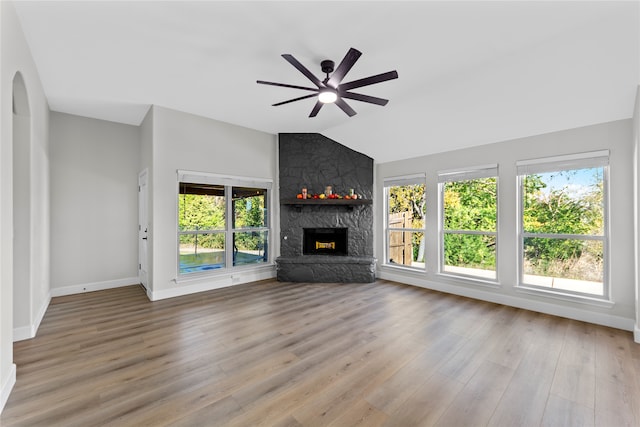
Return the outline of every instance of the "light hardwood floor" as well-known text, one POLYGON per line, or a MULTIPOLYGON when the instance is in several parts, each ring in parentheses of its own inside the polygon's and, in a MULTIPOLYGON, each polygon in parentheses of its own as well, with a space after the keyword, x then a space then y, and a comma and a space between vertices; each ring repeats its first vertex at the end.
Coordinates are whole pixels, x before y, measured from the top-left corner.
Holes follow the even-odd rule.
POLYGON ((0 424, 34 426, 258 426, 432 426, 640 426, 640 347, 628 332, 378 280, 372 284, 297 284, 266 281, 149 303, 141 287, 134 286, 53 299, 35 339, 16 343, 17 383, 0 419, 0 424))

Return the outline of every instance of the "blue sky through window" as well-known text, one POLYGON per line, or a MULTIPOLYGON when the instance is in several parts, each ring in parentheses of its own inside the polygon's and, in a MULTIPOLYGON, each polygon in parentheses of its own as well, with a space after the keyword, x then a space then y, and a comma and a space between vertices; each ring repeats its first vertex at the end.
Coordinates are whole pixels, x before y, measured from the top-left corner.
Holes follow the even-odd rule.
POLYGON ((578 198, 593 190, 593 186, 603 181, 603 167, 597 167, 591 168, 568 170, 563 171, 542 173, 538 174, 547 186, 541 191, 548 194, 551 190, 560 190, 565 189, 566 194, 573 197, 578 198))

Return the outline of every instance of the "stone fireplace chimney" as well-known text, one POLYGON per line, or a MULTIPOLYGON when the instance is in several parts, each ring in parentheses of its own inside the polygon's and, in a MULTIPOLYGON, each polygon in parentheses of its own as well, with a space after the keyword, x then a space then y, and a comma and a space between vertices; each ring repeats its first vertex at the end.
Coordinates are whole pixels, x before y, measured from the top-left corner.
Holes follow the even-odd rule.
POLYGON ((281 256, 277 258, 277 276, 279 281, 310 282, 371 282, 375 280, 375 260, 373 256, 373 209, 372 205, 373 183, 373 159, 355 151, 319 134, 279 134, 279 140, 281 256), (330 249, 333 242, 320 239, 317 244, 321 250, 311 254, 304 250, 304 230, 324 230, 328 234, 333 229, 346 230, 346 250, 334 255, 330 249), (324 193, 327 186, 331 186, 334 193, 344 196, 352 190, 360 197, 356 200, 336 199, 321 199, 301 200, 296 197, 305 187, 310 195, 324 193))

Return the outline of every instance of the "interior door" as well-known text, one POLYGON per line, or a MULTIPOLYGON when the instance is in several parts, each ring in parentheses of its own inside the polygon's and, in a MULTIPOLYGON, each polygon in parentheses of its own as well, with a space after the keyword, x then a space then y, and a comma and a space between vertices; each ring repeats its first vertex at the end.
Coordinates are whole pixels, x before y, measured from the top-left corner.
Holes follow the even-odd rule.
POLYGON ((148 192, 148 173, 146 169, 139 174, 139 194, 138 198, 139 212, 139 229, 138 233, 139 247, 139 272, 138 274, 140 283, 147 289, 148 275, 148 192))

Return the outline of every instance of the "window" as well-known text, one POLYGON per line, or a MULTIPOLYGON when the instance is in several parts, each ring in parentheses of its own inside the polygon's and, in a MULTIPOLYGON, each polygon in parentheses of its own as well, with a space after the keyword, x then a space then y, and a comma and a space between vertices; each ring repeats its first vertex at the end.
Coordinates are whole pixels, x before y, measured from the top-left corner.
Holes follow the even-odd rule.
POLYGON ((388 179, 384 181, 386 204, 386 251, 385 264, 413 268, 425 269, 425 212, 426 208, 425 193, 425 174, 406 177, 388 179))
POLYGON ((232 187, 234 220, 233 227, 233 266, 267 262, 268 256, 267 250, 268 246, 267 209, 265 209, 267 197, 267 190, 263 188, 232 187))
POLYGON ((517 162, 520 193, 520 285, 573 295, 608 298, 606 281, 607 225, 607 199, 608 151, 603 151, 544 159, 517 162))
POLYGON ((225 267, 226 259, 225 252, 226 226, 225 187, 219 185, 197 184, 181 182, 179 186, 179 198, 178 202, 179 210, 178 222, 179 226, 179 266, 180 274, 216 269, 225 267))
POLYGON ((271 186, 270 182, 258 182, 233 178, 183 172, 179 172, 178 210, 179 274, 199 273, 239 266, 265 263, 269 262, 268 243, 269 239, 268 194, 271 186))
POLYGON ((440 272, 482 279, 496 280, 497 216, 497 165, 489 165, 469 169, 439 172, 439 188, 441 211, 440 223, 441 239, 441 254, 440 272))

